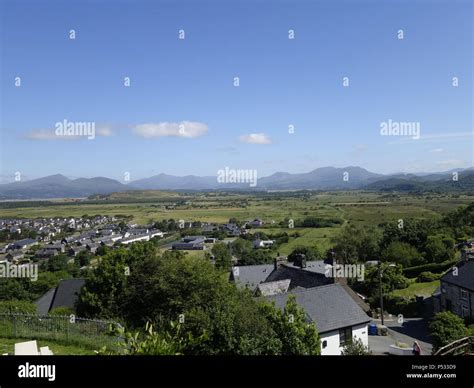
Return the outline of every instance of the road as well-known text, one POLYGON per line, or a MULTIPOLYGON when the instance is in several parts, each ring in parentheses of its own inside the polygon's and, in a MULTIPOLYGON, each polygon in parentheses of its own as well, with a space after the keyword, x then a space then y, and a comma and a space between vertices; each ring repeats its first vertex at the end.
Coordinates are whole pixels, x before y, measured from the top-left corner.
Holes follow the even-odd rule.
MULTIPOLYGON (((402 342, 412 346, 415 340, 418 342, 422 350, 421 355, 430 355, 432 351, 432 345, 427 333, 427 321, 421 318, 405 318, 404 322, 400 325, 396 319, 390 320, 385 320, 385 324, 388 328, 388 336, 369 336, 369 347, 374 355, 388 354, 388 346, 398 342, 402 342)), ((380 321, 374 320, 374 323, 380 323, 380 321)))

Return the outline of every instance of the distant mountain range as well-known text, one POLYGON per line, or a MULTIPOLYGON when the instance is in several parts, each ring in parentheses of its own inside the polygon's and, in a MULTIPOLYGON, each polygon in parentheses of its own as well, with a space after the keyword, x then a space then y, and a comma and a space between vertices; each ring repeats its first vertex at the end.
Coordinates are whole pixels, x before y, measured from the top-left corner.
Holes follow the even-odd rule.
POLYGON ((86 197, 96 194, 109 194, 115 192, 134 190, 217 190, 234 189, 257 190, 330 190, 359 189, 379 191, 474 191, 474 168, 460 169, 437 173, 399 174, 384 175, 370 172, 360 167, 349 166, 344 168, 324 167, 305 173, 294 174, 283 172, 278 172, 266 177, 258 178, 256 187, 252 187, 247 183, 218 183, 216 176, 206 176, 202 177, 191 175, 181 177, 162 174, 124 184, 112 179, 102 177, 71 179, 59 174, 28 181, 0 184, 0 200, 44 199, 53 198, 79 198, 86 197), (458 172, 458 181, 453 181, 453 172, 458 172))

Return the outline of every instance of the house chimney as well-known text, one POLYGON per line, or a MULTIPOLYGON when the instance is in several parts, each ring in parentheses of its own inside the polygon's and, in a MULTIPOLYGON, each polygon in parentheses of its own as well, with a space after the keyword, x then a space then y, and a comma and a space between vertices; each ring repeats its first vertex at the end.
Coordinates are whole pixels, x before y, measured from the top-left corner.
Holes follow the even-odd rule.
POLYGON ((301 268, 306 268, 306 256, 303 254, 299 254, 295 256, 294 263, 295 265, 300 267, 301 268))
POLYGON ((286 262, 287 261, 287 257, 285 256, 277 256, 274 260, 274 269, 277 270, 281 265, 281 264, 286 262))

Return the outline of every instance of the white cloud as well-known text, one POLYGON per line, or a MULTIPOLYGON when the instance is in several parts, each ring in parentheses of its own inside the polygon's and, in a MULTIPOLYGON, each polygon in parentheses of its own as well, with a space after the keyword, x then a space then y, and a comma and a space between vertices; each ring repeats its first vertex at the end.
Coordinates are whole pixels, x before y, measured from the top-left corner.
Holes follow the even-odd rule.
POLYGON ((79 136, 59 136, 56 134, 54 129, 34 129, 25 134, 23 137, 30 140, 76 140, 82 138, 79 136))
POLYGON ((113 126, 109 124, 105 124, 107 125, 99 125, 96 131, 96 135, 98 136, 102 136, 107 137, 112 136, 115 134, 115 130, 113 126))
POLYGON ((179 123, 164 122, 140 124, 132 127, 134 133, 139 136, 146 138, 167 137, 171 137, 194 138, 202 136, 208 132, 208 127, 205 123, 195 122, 183 121, 179 123))
POLYGON ((432 153, 440 153, 444 151, 444 149, 442 148, 436 148, 429 151, 432 153))
MULTIPOLYGON (((74 135, 58 135, 55 129, 33 129, 23 135, 23 138, 31 140, 36 140, 40 141, 45 140, 78 140, 82 139, 87 138, 86 136, 74 135)), ((108 137, 114 135, 116 129, 113 125, 109 124, 96 124, 92 122, 90 123, 95 125, 94 130, 94 137, 97 136, 108 137)))
POLYGON ((252 144, 271 144, 272 142, 270 138, 266 134, 262 133, 254 133, 252 134, 251 134, 240 136, 239 140, 242 142, 252 144))

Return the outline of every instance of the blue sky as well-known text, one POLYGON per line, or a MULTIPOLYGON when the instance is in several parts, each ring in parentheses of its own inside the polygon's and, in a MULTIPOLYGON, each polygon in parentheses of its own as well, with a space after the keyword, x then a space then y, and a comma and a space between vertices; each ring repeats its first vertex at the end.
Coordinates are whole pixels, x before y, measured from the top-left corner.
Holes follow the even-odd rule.
POLYGON ((161 173, 180 175, 213 175, 224 167, 257 169, 260 177, 277 171, 304 172, 320 167, 357 165, 379 173, 449 170, 473 165, 472 102, 472 5, 470 1, 240 1, 236 2, 118 1, 21 1, 0 0, 1 24, 1 179, 10 181, 18 170, 25 180, 57 173, 72 177, 106 176, 120 180, 129 171, 132 180, 161 173), (57 136, 54 131, 56 122, 95 122, 96 138, 57 136), (380 124, 390 119, 396 122, 414 122, 420 125, 420 140, 405 136, 380 136, 380 124), (185 30, 185 40, 177 39, 180 30, 185 30), (349 77, 349 87, 343 87, 343 77, 349 77), (69 39, 69 30, 75 30, 76 39, 69 39), (130 77, 130 87, 124 86, 124 77, 130 77), (240 86, 234 87, 234 77, 240 77, 240 86), (288 39, 288 30, 294 30, 294 39, 288 39), (21 86, 15 86, 15 77, 21 77, 21 86), (453 87, 453 77, 458 77, 459 86, 453 87), (294 125, 294 134, 288 133, 288 125, 294 125), (398 39, 398 30, 402 29, 405 37, 398 39))

